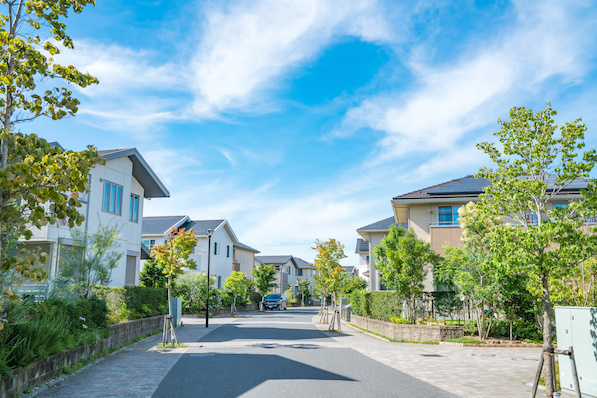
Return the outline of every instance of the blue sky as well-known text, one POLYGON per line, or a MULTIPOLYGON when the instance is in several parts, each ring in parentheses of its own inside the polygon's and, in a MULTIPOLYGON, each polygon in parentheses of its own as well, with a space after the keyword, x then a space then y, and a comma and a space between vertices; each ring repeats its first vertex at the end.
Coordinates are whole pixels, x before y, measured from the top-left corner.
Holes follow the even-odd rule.
POLYGON ((20 127, 76 151, 90 144, 100 149, 137 147, 171 192, 171 198, 146 201, 145 216, 186 214, 195 219, 227 218, 241 241, 268 255, 289 253, 312 262, 314 239, 338 238, 347 247, 345 265, 356 265, 355 246, 357 228, 392 215, 391 197, 475 172, 488 161, 474 144, 491 138, 498 127, 497 118, 505 118, 513 105, 542 109, 549 101, 559 112, 559 123, 582 117, 587 126, 587 147, 597 147, 596 5, 590 1, 376 1, 372 0, 154 1, 98 1, 97 5, 69 18, 67 25, 75 44, 75 51, 64 51, 57 59, 98 76, 100 85, 76 91, 81 103, 77 116, 60 121, 38 120, 20 127))

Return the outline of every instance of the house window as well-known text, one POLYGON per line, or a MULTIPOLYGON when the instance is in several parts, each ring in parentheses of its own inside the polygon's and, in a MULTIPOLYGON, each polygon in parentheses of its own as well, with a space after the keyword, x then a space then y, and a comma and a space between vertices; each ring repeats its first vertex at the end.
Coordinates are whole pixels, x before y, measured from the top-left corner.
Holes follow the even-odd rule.
POLYGON ((220 244, 218 242, 214 242, 214 255, 219 255, 220 253, 220 244))
POLYGON ((129 221, 136 222, 138 222, 139 199, 139 196, 131 193, 130 198, 130 212, 129 221))
POLYGON ((231 246, 227 245, 227 257, 230 257, 231 255, 231 246))
POLYGON ((526 217, 526 221, 527 225, 537 225, 538 223, 538 219, 537 214, 533 213, 527 213, 525 217, 526 217))
POLYGON ((299 276, 303 276, 303 271, 302 269, 298 269, 296 275, 299 276))
POLYGON ((121 213, 122 191, 122 186, 108 181, 104 181, 104 193, 102 211, 110 213, 120 215, 121 213))
POLYGON ((438 206, 438 225, 459 225, 458 220, 459 217, 458 210, 461 206, 438 206))
POLYGON ((156 240, 154 239, 145 239, 147 240, 142 240, 142 243, 146 245, 149 249, 152 249, 155 245, 156 247, 156 240))

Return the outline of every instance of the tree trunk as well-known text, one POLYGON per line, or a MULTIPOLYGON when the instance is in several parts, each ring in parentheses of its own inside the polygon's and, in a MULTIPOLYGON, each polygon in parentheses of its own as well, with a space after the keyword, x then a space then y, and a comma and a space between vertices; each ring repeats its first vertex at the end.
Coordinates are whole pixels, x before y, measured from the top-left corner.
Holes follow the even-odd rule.
POLYGON ((543 296, 543 337, 544 361, 545 377, 546 397, 551 398, 553 395, 554 390, 553 386, 554 384, 553 363, 554 359, 553 352, 553 348, 551 310, 551 306, 549 290, 549 271, 544 270, 541 280, 542 280, 543 296))
POLYGON ((171 322, 172 318, 172 314, 171 293, 171 277, 169 274, 168 279, 168 288, 167 292, 168 306, 168 326, 170 326, 166 328, 166 344, 170 344, 170 337, 168 334, 168 329, 170 328, 171 329, 172 327, 171 322))
POLYGON ((512 342, 513 338, 513 321, 514 320, 510 319, 510 342, 512 342))

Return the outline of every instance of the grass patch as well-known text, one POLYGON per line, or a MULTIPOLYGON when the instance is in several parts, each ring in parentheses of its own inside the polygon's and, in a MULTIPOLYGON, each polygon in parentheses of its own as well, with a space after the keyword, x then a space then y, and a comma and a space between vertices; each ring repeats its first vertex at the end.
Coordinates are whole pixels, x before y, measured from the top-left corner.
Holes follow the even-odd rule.
POLYGON ((169 349, 180 348, 184 348, 188 347, 188 344, 173 344, 175 343, 165 344, 162 343, 157 346, 158 349, 169 349))
POLYGON ((485 344, 485 342, 480 341, 473 338, 467 337, 458 337, 460 338, 455 338, 447 339, 444 341, 449 342, 461 343, 476 344, 485 344))

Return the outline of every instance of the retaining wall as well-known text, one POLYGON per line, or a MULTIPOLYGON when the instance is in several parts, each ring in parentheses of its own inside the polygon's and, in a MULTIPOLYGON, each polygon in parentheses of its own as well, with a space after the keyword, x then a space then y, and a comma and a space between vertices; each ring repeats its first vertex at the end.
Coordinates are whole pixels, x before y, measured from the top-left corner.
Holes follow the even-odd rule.
POLYGON ((164 315, 125 322, 109 326, 110 336, 97 344, 77 347, 51 356, 23 367, 12 370, 13 378, 0 376, 0 397, 9 398, 18 393, 22 393, 25 388, 32 388, 45 382, 61 374, 66 366, 73 366, 82 360, 101 353, 105 349, 117 348, 137 338, 162 329, 164 315))
POLYGON ((394 340, 403 340, 417 342, 432 341, 439 342, 447 339, 464 337, 464 327, 460 326, 428 325, 421 325, 399 324, 372 319, 352 314, 350 323, 363 329, 376 333, 394 340))
MULTIPOLYGON (((225 307, 219 307, 215 309, 210 310, 210 316, 215 316, 230 315, 231 313, 231 309, 230 305, 225 307)), ((249 304, 246 306, 237 306, 237 312, 241 312, 258 310, 259 306, 258 304, 249 304)))

